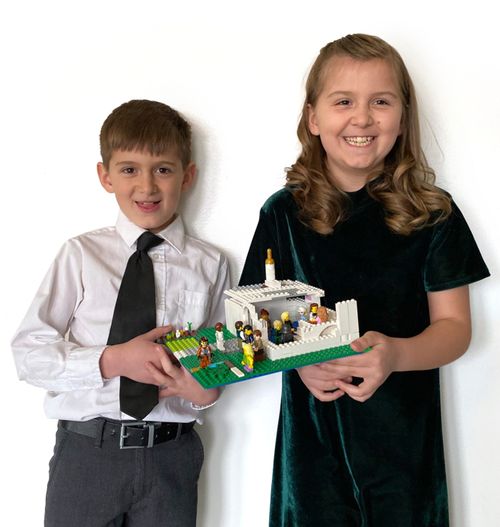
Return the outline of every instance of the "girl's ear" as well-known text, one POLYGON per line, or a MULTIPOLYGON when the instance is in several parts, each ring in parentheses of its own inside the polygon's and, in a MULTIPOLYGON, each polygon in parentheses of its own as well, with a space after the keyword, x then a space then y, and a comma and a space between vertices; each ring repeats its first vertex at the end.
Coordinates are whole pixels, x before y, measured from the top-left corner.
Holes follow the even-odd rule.
POLYGON ((196 178, 196 174, 197 170, 195 163, 191 162, 190 162, 184 171, 183 181, 182 184, 182 188, 181 186, 182 191, 185 191, 192 187, 196 178))
POLYGON ((108 169, 105 166, 101 161, 97 165, 97 171, 100 182, 102 186, 106 191, 110 193, 114 193, 114 191, 108 169))
POLYGON ((307 104, 307 120, 309 131, 310 131, 312 135, 318 136, 320 135, 319 128, 317 123, 316 114, 314 109, 311 104, 307 104))

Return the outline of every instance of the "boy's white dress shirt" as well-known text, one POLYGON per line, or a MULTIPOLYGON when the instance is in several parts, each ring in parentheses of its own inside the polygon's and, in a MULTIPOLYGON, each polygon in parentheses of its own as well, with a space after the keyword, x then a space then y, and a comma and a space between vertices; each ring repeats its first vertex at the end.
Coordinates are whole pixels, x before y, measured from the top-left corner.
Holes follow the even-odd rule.
MULTIPOLYGON (((64 244, 43 281, 12 343, 19 379, 46 389, 45 412, 48 417, 69 420, 87 420, 99 416, 115 419, 131 419, 119 409, 119 378, 108 380, 102 378, 99 366, 99 359, 106 345, 116 300, 122 277, 129 257, 136 250, 136 241, 144 230, 132 223, 120 212, 116 226, 100 229, 72 238, 64 244)), ((206 243, 186 235, 182 220, 179 216, 158 235, 166 240, 149 251, 154 270, 156 292, 157 326, 171 324, 178 328, 191 322, 193 328, 212 326, 219 321, 224 321, 223 291, 229 288, 229 276, 227 260, 218 250, 206 243)), ((169 397, 162 400, 144 420, 156 421, 187 422, 198 418, 198 412, 192 408, 189 402, 177 397, 169 397)))

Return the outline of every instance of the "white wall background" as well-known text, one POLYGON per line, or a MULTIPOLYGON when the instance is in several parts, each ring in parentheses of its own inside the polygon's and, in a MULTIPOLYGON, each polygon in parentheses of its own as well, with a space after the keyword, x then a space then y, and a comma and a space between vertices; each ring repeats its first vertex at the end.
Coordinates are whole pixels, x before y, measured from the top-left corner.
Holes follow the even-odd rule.
MULTIPOLYGON (((497 527, 500 516, 498 489, 500 430, 498 404, 500 397, 498 346, 500 301, 498 197, 499 193, 500 101, 498 23, 487 0, 464 4, 423 1, 405 6, 396 0, 337 2, 302 1, 196 2, 108 0, 79 2, 19 0, 0 6, 1 112, 0 138, 2 183, 1 325, 2 423, 0 427, 2 478, 2 525, 42 526, 45 486, 56 424, 43 417, 41 391, 17 380, 8 344, 53 256, 66 238, 116 221, 115 200, 100 188, 95 172, 100 124, 113 108, 132 97, 162 100, 182 111, 194 124, 199 179, 184 209, 191 233, 219 246, 230 258, 233 281, 237 281, 262 201, 284 183, 283 168, 294 161, 298 149, 295 132, 306 73, 321 46, 349 32, 375 33, 392 43, 405 58, 419 92, 426 150, 439 176, 439 184, 452 192, 467 218, 494 277, 471 287, 475 334, 468 354, 443 370, 444 417, 453 527, 497 527)), ((266 525, 273 448, 281 379, 276 375, 229 387, 202 430, 207 454, 200 489, 199 526, 204 527, 262 527, 266 525)))

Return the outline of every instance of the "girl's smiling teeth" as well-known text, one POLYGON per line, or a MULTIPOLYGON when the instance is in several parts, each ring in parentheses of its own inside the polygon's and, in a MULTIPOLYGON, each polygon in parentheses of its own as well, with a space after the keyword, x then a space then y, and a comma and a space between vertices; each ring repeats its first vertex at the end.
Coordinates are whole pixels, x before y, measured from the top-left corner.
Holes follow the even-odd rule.
POLYGON ((344 137, 344 139, 349 145, 356 146, 365 146, 372 143, 375 138, 374 136, 346 136, 348 137, 344 137))

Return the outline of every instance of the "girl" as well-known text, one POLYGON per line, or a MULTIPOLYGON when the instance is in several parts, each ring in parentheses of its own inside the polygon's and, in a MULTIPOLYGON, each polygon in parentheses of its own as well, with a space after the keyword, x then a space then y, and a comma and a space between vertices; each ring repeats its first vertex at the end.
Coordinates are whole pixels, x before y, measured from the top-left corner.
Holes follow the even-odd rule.
POLYGON ((471 338, 468 284, 490 275, 461 213, 448 194, 433 185, 434 176, 421 150, 415 93, 407 70, 398 52, 378 37, 356 33, 330 43, 323 48, 311 69, 306 86, 306 96, 298 129, 302 152, 288 172, 285 188, 271 196, 261 209, 260 218, 242 274, 241 284, 264 282, 262 261, 269 246, 276 259, 276 277, 304 281, 325 290, 325 305, 333 307, 336 301, 353 298, 358 302, 361 337, 351 345, 356 352, 371 347, 369 352, 283 374, 282 402, 275 455, 270 522, 272 526, 321 527, 326 526, 441 527, 449 525, 441 424, 438 368, 464 354, 471 338))

